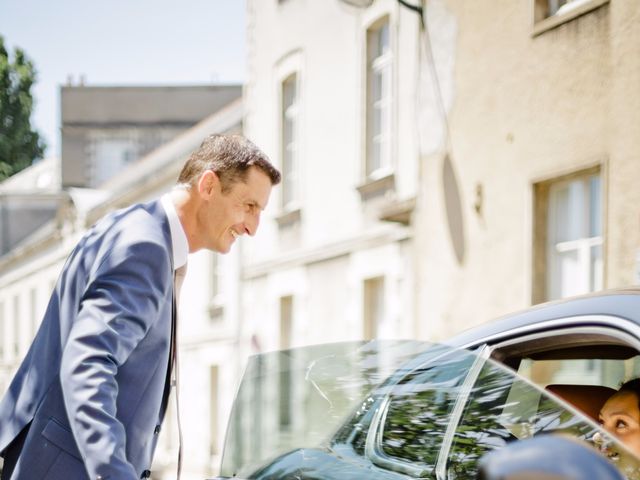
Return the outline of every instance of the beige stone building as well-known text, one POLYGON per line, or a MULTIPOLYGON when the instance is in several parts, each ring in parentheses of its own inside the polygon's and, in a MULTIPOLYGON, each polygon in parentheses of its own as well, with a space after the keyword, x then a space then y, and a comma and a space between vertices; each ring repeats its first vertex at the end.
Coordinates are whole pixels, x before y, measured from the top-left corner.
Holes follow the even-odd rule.
MULTIPOLYGON (((419 247, 419 295, 418 336, 439 338, 498 315, 539 302, 600 289, 639 283, 640 223, 640 128, 640 3, 633 0, 507 1, 432 0, 426 3, 428 23, 447 111, 449 142, 422 150, 420 196, 416 213, 416 243, 419 247)), ((422 124, 422 138, 430 127, 422 124)), ((434 86, 430 76, 424 85, 434 86)))

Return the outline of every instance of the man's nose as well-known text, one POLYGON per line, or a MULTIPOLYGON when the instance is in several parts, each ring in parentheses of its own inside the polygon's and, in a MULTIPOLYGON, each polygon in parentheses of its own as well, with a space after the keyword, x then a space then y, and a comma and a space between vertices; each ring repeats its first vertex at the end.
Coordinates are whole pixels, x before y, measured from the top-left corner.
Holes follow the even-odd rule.
POLYGON ((245 220, 244 224, 245 228, 245 232, 251 236, 254 236, 256 233, 259 225, 260 219, 260 214, 248 214, 245 220))

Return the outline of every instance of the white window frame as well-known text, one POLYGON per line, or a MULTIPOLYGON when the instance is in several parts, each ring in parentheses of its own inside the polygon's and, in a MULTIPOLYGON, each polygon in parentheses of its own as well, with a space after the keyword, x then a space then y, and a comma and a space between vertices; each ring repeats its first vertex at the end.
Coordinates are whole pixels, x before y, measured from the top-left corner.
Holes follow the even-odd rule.
POLYGON ((600 172, 590 172, 583 175, 577 176, 551 183, 549 189, 547 233, 547 300, 555 299, 599 290, 603 288, 604 266, 604 257, 602 225, 603 225, 602 177, 600 172), (554 229, 558 221, 558 209, 559 195, 568 188, 573 188, 583 191, 578 193, 579 198, 571 197, 569 207, 574 209, 568 213, 568 217, 579 216, 579 227, 580 231, 577 238, 563 239, 557 239, 558 232, 554 229), (561 261, 563 256, 574 251, 577 257, 576 268, 576 286, 568 291, 562 286, 566 283, 562 276, 561 261), (593 179, 597 179, 599 204, 594 206, 599 210, 597 219, 599 231, 595 233, 591 232, 592 226, 592 208, 594 204, 594 193, 591 182, 593 179), (600 247, 600 257, 592 256, 592 250, 600 247))
POLYGON ((366 180, 376 180, 392 173, 393 114, 394 102, 394 64, 392 26, 390 15, 385 15, 370 25, 366 31, 365 53, 366 57, 366 102, 364 175, 366 180), (380 34, 386 28, 387 45, 380 50, 380 34), (380 79, 381 84, 378 97, 374 88, 376 79, 380 79), (380 125, 376 125, 376 116, 380 112, 380 125), (379 158, 375 158, 376 147, 378 152, 379 158))
MULTIPOLYGON (((293 427, 295 415, 290 406, 294 405, 294 386, 290 370, 291 365, 289 356, 285 353, 281 353, 279 358, 284 364, 280 365, 281 371, 278 389, 280 398, 279 402, 280 408, 278 414, 278 424, 281 429, 290 431, 293 427)), ((279 337, 279 348, 286 351, 292 347, 292 343, 294 319, 294 297, 291 295, 280 297, 279 304, 280 304, 279 337)))
POLYGON ((223 270, 218 252, 209 252, 209 265, 210 269, 209 276, 209 295, 208 310, 210 322, 216 322, 222 319, 224 314, 225 297, 223 287, 223 270))
POLYGON ((380 332, 380 328, 385 318, 385 276, 378 276, 365 279, 363 283, 363 338, 367 340, 378 338, 380 332))
POLYGON ((90 165, 90 181, 93 186, 98 186, 106 182, 120 172, 128 165, 135 161, 139 157, 140 144, 138 132, 134 130, 123 130, 111 133, 107 133, 102 131, 95 132, 91 135, 89 147, 90 165))
POLYGON ((22 311, 21 299, 19 294, 15 294, 12 299, 13 331, 13 337, 12 335, 13 344, 11 353, 14 359, 17 360, 21 357, 22 351, 22 329, 21 327, 22 311))
POLYGON ((220 442, 219 433, 220 417, 219 413, 220 393, 220 365, 214 364, 209 366, 209 438, 209 455, 212 462, 220 453, 220 442))
POLYGON ((610 0, 531 0, 533 20, 533 37, 554 28, 609 3, 610 0))
POLYGON ((6 323, 7 316, 5 313, 5 301, 0 299, 0 365, 4 363, 5 361, 8 350, 8 344, 7 339, 9 338, 7 334, 7 327, 6 323))
POLYGON ((291 211, 299 208, 300 176, 300 164, 299 160, 300 152, 299 144, 300 134, 300 76, 298 72, 292 72, 281 81, 280 94, 280 107, 281 143, 281 162, 283 179, 281 193, 281 207, 283 211, 291 211), (293 88, 292 104, 285 105, 286 98, 285 91, 287 87, 293 88), (288 130, 284 127, 287 122, 291 122, 290 139, 287 135, 288 130), (286 162, 288 152, 290 161, 286 162))

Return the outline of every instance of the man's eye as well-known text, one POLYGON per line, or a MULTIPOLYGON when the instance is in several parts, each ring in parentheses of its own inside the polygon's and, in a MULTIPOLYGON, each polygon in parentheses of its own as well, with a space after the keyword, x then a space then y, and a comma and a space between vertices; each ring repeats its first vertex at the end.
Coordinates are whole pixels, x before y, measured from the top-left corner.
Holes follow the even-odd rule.
POLYGON ((627 426, 626 422, 620 420, 616 422, 616 428, 623 428, 627 427, 627 426))

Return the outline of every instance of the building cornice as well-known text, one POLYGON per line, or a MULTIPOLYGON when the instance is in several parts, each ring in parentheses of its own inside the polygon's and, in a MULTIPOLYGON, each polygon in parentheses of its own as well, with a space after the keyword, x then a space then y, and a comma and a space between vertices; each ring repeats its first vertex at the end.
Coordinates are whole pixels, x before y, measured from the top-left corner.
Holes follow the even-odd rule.
POLYGON ((379 228, 368 231, 360 235, 329 244, 307 248, 301 248, 262 262, 258 262, 244 267, 242 271, 242 280, 251 280, 268 274, 274 271, 290 269, 306 265, 325 261, 359 251, 408 240, 413 237, 413 228, 395 225, 383 225, 379 228))

